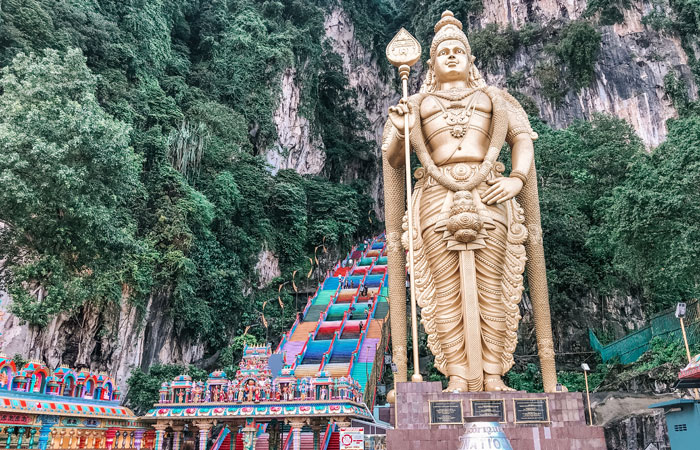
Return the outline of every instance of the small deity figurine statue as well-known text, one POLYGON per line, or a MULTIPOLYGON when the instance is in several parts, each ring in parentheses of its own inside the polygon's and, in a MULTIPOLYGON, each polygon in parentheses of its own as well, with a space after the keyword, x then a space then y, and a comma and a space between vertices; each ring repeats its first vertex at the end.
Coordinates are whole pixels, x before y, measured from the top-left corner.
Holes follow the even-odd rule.
POLYGON ((182 390, 179 390, 178 399, 178 403, 183 403, 183 394, 182 390))
POLYGON ((234 388, 230 385, 227 392, 227 401, 229 402, 233 402, 234 398, 234 388))
POLYGON ((249 380, 247 383, 246 388, 246 401, 251 402, 253 402, 255 398, 255 384, 253 380, 249 380))
POLYGON ((328 390, 326 386, 325 385, 321 387, 320 398, 320 400, 326 400, 328 396, 328 390))
POLYGON ((211 393, 210 389, 207 389, 206 392, 204 400, 206 402, 210 402, 211 398, 211 393))
POLYGON ((256 386, 255 389, 254 394, 255 402, 259 402, 260 401, 260 397, 261 391, 259 386, 256 386))
POLYGON ((399 369, 397 381, 406 381, 405 289, 401 287, 405 272, 405 249, 409 249, 408 217, 404 215, 405 179, 405 138, 409 140, 422 166, 414 174, 417 180, 411 201, 413 230, 414 289, 429 347, 435 357, 435 367, 449 378, 448 391, 510 391, 501 379, 512 366, 520 317, 519 306, 523 289, 523 273, 527 259, 539 350, 545 388, 549 393, 555 389, 554 354, 542 247, 533 140, 537 138, 520 103, 505 91, 487 85, 476 67, 462 23, 446 10, 435 27, 426 76, 420 92, 390 108, 383 138, 384 176, 389 273, 390 291, 393 354, 399 369), (512 167, 509 176, 502 176, 505 166, 497 159, 505 142, 510 147, 512 167), (403 128, 406 114, 409 122, 409 136, 403 128))

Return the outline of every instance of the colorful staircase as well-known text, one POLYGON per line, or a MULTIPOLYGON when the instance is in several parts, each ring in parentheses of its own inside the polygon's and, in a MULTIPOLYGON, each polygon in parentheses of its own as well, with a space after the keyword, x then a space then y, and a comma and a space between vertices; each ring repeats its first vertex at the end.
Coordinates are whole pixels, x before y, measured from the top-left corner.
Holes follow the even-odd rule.
POLYGON ((377 353, 383 353, 388 337, 388 297, 386 244, 384 234, 357 246, 330 272, 317 291, 309 300, 303 314, 283 339, 277 351, 285 353, 285 364, 292 368, 296 378, 314 377, 323 370, 332 377, 337 378, 350 376, 360 383, 365 394, 365 400, 371 409, 374 398, 377 378, 381 375, 382 364, 375 368, 375 362, 379 359, 377 353))

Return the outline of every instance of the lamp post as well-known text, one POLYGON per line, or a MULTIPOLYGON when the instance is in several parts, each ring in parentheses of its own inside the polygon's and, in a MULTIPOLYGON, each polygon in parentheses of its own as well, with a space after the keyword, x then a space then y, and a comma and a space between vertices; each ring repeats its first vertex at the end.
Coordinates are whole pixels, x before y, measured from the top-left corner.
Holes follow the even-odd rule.
POLYGON ((593 424, 590 399, 588 382, 587 377, 587 372, 591 370, 587 363, 583 363, 582 362, 581 367, 584 372, 585 385, 586 391, 588 408, 589 422, 589 426, 592 426, 593 424))
MULTIPOLYGON (((678 302, 676 310, 675 315, 680 321, 681 329, 687 357, 688 363, 692 362, 690 351, 684 324, 684 319, 686 315, 686 303, 682 302, 678 302)), ((696 400, 700 400, 700 396, 696 387, 694 390, 694 395, 696 400)))

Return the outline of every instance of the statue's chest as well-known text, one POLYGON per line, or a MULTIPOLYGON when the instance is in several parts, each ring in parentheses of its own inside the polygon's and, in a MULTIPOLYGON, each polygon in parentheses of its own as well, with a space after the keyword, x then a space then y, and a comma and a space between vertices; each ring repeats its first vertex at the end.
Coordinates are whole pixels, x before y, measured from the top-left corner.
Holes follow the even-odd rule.
POLYGON ((427 140, 436 135, 446 133, 453 139, 461 139, 472 129, 477 129, 487 131, 490 127, 492 108, 491 102, 488 96, 478 93, 461 100, 450 100, 433 96, 426 97, 421 104, 420 113, 422 126, 427 140))

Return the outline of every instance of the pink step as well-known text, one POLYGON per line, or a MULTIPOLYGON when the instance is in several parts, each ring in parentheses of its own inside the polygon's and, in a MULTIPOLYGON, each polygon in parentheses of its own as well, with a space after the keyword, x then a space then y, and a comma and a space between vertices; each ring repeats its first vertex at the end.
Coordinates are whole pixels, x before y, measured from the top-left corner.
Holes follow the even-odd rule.
POLYGON ((364 340, 357 361, 361 363, 373 362, 376 354, 376 348, 379 343, 380 339, 372 339, 368 338, 364 340))

